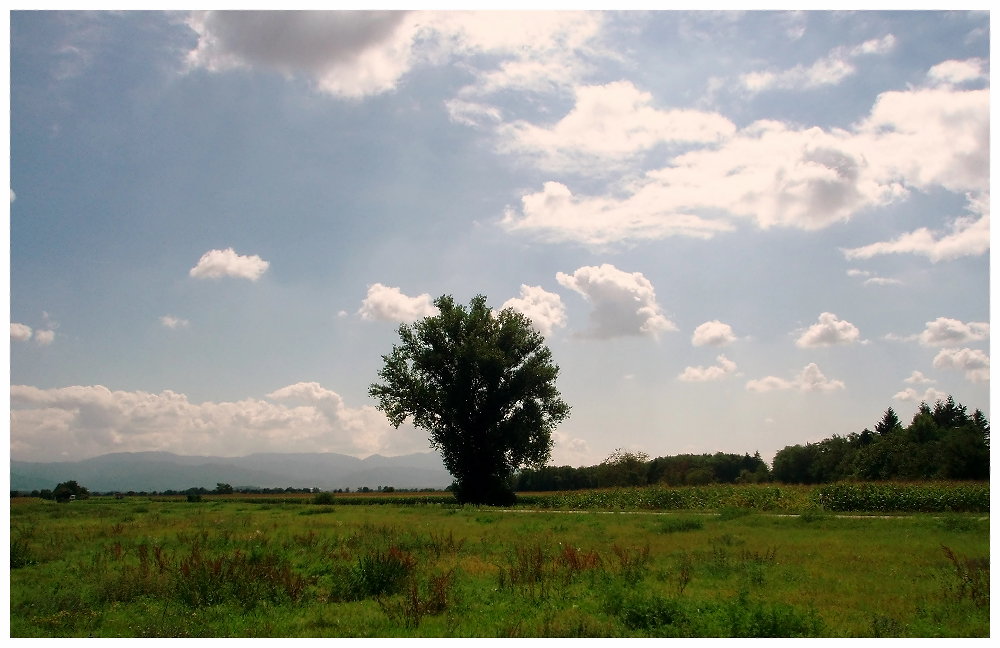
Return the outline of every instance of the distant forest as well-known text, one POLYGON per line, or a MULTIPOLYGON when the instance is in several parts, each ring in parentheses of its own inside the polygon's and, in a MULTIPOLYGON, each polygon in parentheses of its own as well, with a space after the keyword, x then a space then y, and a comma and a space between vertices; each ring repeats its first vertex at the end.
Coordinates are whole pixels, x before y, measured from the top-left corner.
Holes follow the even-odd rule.
POLYGON ((544 491, 661 484, 673 486, 715 483, 760 483, 773 481, 792 484, 814 484, 850 480, 989 480, 989 421, 978 408, 970 415, 964 405, 958 404, 950 396, 932 407, 922 402, 908 426, 904 426, 891 407, 873 428, 842 436, 836 435, 818 442, 785 447, 776 454, 771 468, 758 455, 724 453, 675 455, 650 459, 645 453, 618 450, 599 465, 586 467, 550 466, 520 471, 516 477, 515 491, 544 491))

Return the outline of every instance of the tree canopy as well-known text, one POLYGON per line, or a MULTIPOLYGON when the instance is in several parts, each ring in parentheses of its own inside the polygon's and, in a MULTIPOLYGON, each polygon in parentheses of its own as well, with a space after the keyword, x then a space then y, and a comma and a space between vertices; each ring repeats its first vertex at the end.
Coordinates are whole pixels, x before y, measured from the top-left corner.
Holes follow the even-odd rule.
POLYGON ((455 478, 454 491, 459 501, 482 504, 508 504, 515 500, 511 482, 516 470, 524 466, 541 466, 549 459, 552 444, 551 431, 569 415, 570 408, 561 398, 554 384, 559 371, 541 334, 534 329, 527 317, 510 308, 495 312, 487 306, 485 295, 475 296, 467 309, 446 295, 434 301, 440 313, 398 328, 400 341, 384 359, 384 365, 378 374, 382 381, 371 385, 369 393, 397 429, 409 417, 417 427, 429 430, 431 445, 441 453, 445 466, 455 478))

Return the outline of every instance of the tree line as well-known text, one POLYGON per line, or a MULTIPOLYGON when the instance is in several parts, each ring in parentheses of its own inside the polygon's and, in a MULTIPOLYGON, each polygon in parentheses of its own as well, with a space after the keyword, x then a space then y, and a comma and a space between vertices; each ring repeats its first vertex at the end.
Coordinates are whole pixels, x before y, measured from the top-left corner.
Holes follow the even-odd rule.
POLYGON ((932 406, 922 402, 909 425, 904 426, 893 409, 889 407, 874 428, 844 436, 836 435, 818 442, 787 446, 776 453, 772 466, 768 466, 759 455, 725 453, 673 455, 650 459, 645 453, 617 450, 599 465, 578 467, 550 466, 522 469, 514 476, 514 491, 548 491, 662 484, 672 486, 709 484, 778 482, 792 484, 816 484, 851 480, 874 481, 903 480, 989 480, 989 421, 979 409, 969 414, 967 408, 950 397, 932 406))
POLYGON ((717 452, 713 454, 688 454, 658 457, 650 460, 645 453, 618 449, 599 465, 574 468, 570 466, 550 466, 523 469, 514 477, 514 488, 518 491, 548 491, 664 484, 672 486, 697 485, 712 483, 757 483, 771 480, 769 468, 757 452, 753 455, 717 452))
POLYGON ((772 468, 772 479, 785 483, 813 484, 849 480, 989 480, 989 421, 979 408, 970 415, 964 405, 956 403, 950 395, 946 400, 936 402, 933 408, 922 402, 908 425, 904 426, 892 408, 888 408, 873 430, 868 429, 845 436, 836 435, 818 442, 785 447, 775 455, 772 468))

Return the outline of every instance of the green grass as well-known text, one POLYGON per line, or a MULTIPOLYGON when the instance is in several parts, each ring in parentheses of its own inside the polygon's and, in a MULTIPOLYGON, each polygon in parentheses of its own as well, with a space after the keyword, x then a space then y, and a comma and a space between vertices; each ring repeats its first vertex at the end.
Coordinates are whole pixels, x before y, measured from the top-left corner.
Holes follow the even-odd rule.
MULTIPOLYGON (((957 512, 845 518, 810 501, 814 489, 770 490, 759 496, 707 487, 679 496, 703 505, 657 512, 648 502, 669 497, 652 489, 614 491, 607 509, 581 505, 582 512, 479 509, 414 498, 360 502, 312 504, 312 497, 270 501, 207 497, 202 501, 97 498, 65 504, 21 498, 11 500, 11 637, 876 637, 989 637, 989 516, 957 512), (774 503, 794 498, 804 515, 791 516, 774 503)), ((585 494, 559 494, 561 505, 581 503, 585 494)))

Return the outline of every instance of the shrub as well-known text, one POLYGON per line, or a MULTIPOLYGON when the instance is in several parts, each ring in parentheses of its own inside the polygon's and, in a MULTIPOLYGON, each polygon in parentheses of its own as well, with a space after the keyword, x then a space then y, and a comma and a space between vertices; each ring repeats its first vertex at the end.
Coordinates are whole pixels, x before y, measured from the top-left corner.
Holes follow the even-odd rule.
POLYGON ((958 600, 968 599, 977 607, 988 607, 990 581, 988 557, 976 558, 970 558, 957 555, 952 549, 946 546, 942 546, 943 551, 953 568, 952 574, 954 578, 945 586, 945 594, 947 598, 954 598, 958 600))
POLYGON ((26 567, 37 563, 32 554, 26 542, 20 539, 12 539, 10 545, 10 568, 14 569, 26 567))
POLYGON ((210 606, 228 601, 237 601, 250 608, 262 601, 279 602, 300 600, 307 584, 302 577, 294 573, 289 566, 273 555, 250 556, 238 550, 231 554, 212 557, 203 554, 198 545, 193 545, 190 555, 179 561, 175 575, 174 591, 176 596, 192 607, 210 606))
POLYGON ((416 562, 412 555, 393 546, 387 553, 377 550, 359 558, 348 576, 348 594, 350 598, 361 599, 394 594, 401 591, 407 580, 415 570, 416 562))

